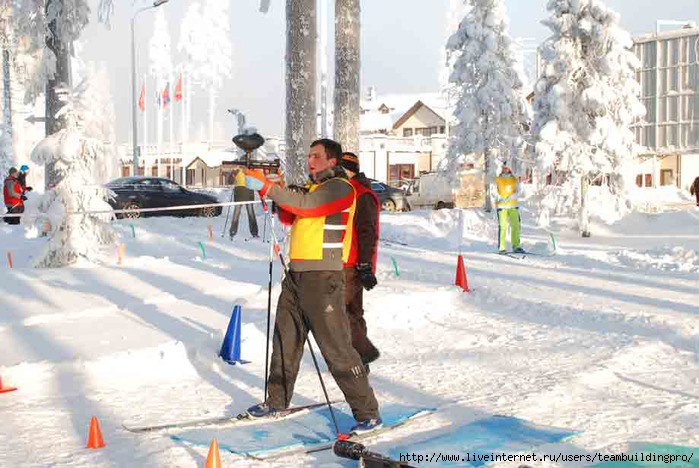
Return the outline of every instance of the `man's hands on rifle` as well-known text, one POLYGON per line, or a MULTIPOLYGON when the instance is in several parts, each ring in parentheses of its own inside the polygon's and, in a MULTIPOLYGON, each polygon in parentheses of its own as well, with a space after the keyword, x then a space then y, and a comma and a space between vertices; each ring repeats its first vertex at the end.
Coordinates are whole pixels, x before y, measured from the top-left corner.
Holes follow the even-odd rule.
POLYGON ((274 173, 266 175, 260 170, 254 169, 245 169, 246 187, 252 190, 260 191, 260 195, 264 196, 273 184, 281 184, 281 174, 276 174, 274 173))
POLYGON ((363 287, 368 291, 372 289, 376 286, 378 282, 376 277, 373 272, 373 268, 371 264, 367 263, 361 263, 356 266, 359 279, 363 287))

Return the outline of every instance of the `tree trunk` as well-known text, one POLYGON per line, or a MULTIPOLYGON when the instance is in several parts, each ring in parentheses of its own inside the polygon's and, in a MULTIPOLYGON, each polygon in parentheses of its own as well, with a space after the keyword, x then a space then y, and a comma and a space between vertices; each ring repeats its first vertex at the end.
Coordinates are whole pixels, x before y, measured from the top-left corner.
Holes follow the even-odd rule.
MULTIPOLYGON (((46 90, 45 107, 46 113, 45 132, 47 136, 55 133, 64 128, 66 124, 64 117, 55 117, 64 105, 61 101, 59 96, 61 89, 69 89, 71 86, 71 75, 70 52, 69 45, 64 43, 57 35, 58 34, 56 20, 49 22, 49 29, 51 33, 46 39, 46 46, 56 55, 56 72, 53 78, 47 81, 46 90)), ((47 189, 51 188, 60 182, 60 176, 54 168, 54 163, 46 164, 45 181, 45 185, 47 189)), ((53 2, 58 2, 62 3, 63 0, 47 0, 45 8, 48 13, 53 2)))
POLYGON ((316 0, 287 0, 286 8, 287 20, 286 84, 286 183, 300 183, 305 179, 306 165, 306 156, 310 146, 316 135, 316 37, 317 33, 316 12, 316 0))
POLYGON ((335 39, 336 55, 335 78, 334 111, 334 130, 335 140, 341 143, 345 151, 350 151, 359 155, 360 87, 360 0, 336 0, 335 9, 335 39))
POLYGON ((3 178, 7 173, 14 160, 13 128, 12 121, 12 104, 11 81, 11 74, 10 53, 8 49, 2 50, 3 60, 3 130, 1 150, 5 153, 0 156, 0 171, 3 178), (7 165, 4 168, 3 164, 7 165))
POLYGON ((589 228, 589 209, 587 197, 588 196, 589 180, 589 174, 584 174, 581 178, 581 197, 580 218, 579 220, 581 236, 584 237, 590 237, 591 235, 589 228))
POLYGON ((485 212, 492 212, 491 185, 491 162, 492 156, 490 148, 486 148, 484 152, 484 167, 485 201, 485 212))

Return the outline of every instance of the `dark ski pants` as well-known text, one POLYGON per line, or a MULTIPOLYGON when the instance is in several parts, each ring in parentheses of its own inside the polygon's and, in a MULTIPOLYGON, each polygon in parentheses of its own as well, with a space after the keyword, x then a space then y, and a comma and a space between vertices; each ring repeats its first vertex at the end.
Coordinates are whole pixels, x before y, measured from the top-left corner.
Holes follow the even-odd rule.
POLYGON ((249 204, 245 205, 235 205, 229 235, 230 233, 230 237, 234 237, 237 233, 241 211, 243 206, 245 206, 247 214, 249 225, 250 234, 254 237, 258 237, 258 227, 255 213, 253 204, 249 204))
MULTIPOLYGON (((7 214, 20 214, 24 212, 24 205, 13 206, 7 206, 7 214)), ((7 224, 14 225, 20 224, 21 217, 5 217, 4 220, 7 224)))
POLYGON ((360 355, 363 362, 372 361, 378 353, 377 349, 368 337, 366 322, 364 318, 363 299, 363 287, 357 273, 354 267, 344 268, 345 282, 345 304, 351 330, 352 344, 354 348, 360 355))
POLYGON ((268 386, 269 393, 268 402, 273 409, 285 409, 290 404, 307 336, 307 329, 311 331, 334 379, 340 388, 358 421, 378 417, 378 404, 359 356, 352 346, 348 319, 344 309, 344 275, 342 271, 312 271, 308 272, 290 272, 284 280, 278 303, 273 338, 273 348, 268 386))

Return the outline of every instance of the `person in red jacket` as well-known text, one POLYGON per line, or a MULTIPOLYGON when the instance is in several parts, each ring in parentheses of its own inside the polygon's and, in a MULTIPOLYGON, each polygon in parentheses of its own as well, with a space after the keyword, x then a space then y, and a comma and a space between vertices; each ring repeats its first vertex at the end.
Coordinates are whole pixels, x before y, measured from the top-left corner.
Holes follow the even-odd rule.
MULTIPOLYGON (((8 177, 3 181, 3 193, 4 201, 8 214, 19 214, 24 212, 23 197, 23 190, 18 180, 18 170, 13 166, 9 171, 8 177)), ((20 224, 20 217, 5 217, 4 219, 7 224, 15 225, 20 224)))
POLYGON ((354 153, 346 152, 342 155, 341 164, 355 189, 356 199, 356 206, 353 226, 354 232, 348 260, 344 263, 345 285, 345 299, 346 309, 350 323, 353 348, 359 353, 368 374, 369 370, 369 364, 379 358, 380 352, 368 337, 366 322, 364 318, 363 299, 363 289, 370 290, 378 284, 375 276, 379 234, 379 227, 380 205, 378 198, 372 189, 369 179, 360 171, 358 158, 354 153))

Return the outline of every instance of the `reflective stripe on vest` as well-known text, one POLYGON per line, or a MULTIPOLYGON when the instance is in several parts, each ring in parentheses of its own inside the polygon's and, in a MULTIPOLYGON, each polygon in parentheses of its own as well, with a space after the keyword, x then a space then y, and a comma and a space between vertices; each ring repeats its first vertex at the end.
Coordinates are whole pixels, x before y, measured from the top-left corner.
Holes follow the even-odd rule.
MULTIPOLYGON (((349 256, 352 239, 353 220, 357 197, 353 197, 353 202, 350 208, 346 209, 341 212, 322 217, 310 217, 296 216, 292 225, 289 255, 292 261, 315 260, 321 260, 325 258, 323 250, 342 249, 342 262, 346 261, 349 256)), ((309 191, 313 192, 328 181, 318 184, 314 184, 309 187, 309 191)), ((339 179, 348 184, 354 190, 350 182, 344 179, 339 179)))

